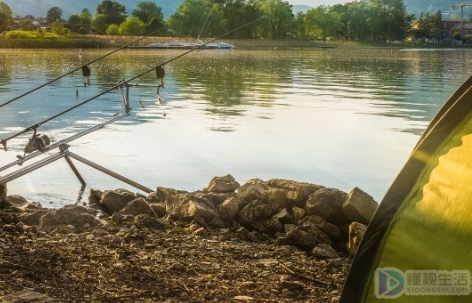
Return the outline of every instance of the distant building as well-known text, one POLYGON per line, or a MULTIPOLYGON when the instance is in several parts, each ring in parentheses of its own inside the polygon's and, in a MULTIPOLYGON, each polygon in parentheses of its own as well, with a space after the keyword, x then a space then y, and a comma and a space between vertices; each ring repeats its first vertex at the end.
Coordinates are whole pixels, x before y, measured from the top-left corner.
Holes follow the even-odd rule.
POLYGON ((464 36, 462 37, 468 36, 472 36, 472 23, 465 21, 463 21, 463 25, 461 27, 461 21, 459 20, 447 20, 443 19, 442 21, 444 28, 445 34, 445 38, 452 38, 454 34, 454 33, 463 31, 462 35, 464 36))

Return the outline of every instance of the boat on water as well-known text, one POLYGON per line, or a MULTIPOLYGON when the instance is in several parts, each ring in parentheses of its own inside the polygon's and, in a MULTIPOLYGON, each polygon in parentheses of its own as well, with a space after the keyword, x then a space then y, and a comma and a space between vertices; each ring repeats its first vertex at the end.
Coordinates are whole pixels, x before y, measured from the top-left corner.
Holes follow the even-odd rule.
POLYGON ((225 42, 205 43, 207 44, 201 43, 203 44, 193 43, 183 43, 172 41, 171 42, 163 43, 152 43, 145 46, 139 47, 142 48, 148 48, 171 49, 190 49, 199 47, 203 49, 233 49, 236 47, 235 46, 225 42))

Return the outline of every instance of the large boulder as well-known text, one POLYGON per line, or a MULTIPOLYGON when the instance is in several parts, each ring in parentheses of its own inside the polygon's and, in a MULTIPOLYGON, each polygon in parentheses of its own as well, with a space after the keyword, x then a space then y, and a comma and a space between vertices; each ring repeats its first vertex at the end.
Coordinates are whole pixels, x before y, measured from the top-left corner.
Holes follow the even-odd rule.
POLYGON ((238 201, 235 197, 231 197, 227 199, 224 202, 217 206, 220 213, 221 218, 230 222, 236 217, 239 211, 238 201))
POLYGON ((321 230, 327 235, 329 236, 332 241, 339 241, 341 237, 341 231, 338 226, 335 225, 330 223, 323 218, 319 216, 315 215, 311 215, 303 218, 299 223, 300 226, 304 226, 312 224, 321 230))
POLYGON ((127 203, 127 205, 122 209, 122 213, 125 215, 130 215, 135 216, 143 214, 146 214, 153 217, 157 216, 157 215, 152 208, 146 201, 144 198, 137 198, 127 203))
POLYGON ((306 202, 305 209, 308 215, 317 215, 321 217, 330 222, 337 221, 336 219, 340 216, 338 213, 342 213, 342 207, 343 203, 346 199, 347 195, 346 193, 340 190, 333 188, 321 188, 309 196, 306 202))
POLYGON ((182 194, 188 193, 188 192, 171 188, 163 187, 157 187, 155 192, 154 192, 149 195, 149 199, 153 202, 165 202, 168 196, 176 196, 182 194))
POLYGON ((243 225, 247 226, 254 222, 264 220, 269 218, 272 214, 274 210, 271 206, 264 202, 260 200, 254 200, 246 205, 239 213, 239 222, 243 225))
POLYGON ((95 227, 99 225, 100 221, 91 210, 80 206, 66 206, 59 209, 55 209, 48 212, 41 217, 40 222, 41 227, 69 225, 76 227, 82 227, 86 225, 91 227, 95 227))
POLYGON ((267 182, 267 186, 275 188, 282 189, 285 191, 286 197, 289 200, 293 203, 298 206, 303 207, 309 195, 323 187, 323 186, 302 182, 280 179, 272 179, 267 182))
POLYGON ((136 198, 135 194, 134 194, 129 191, 121 189, 116 190, 108 190, 103 192, 100 202, 100 205, 110 214, 122 210, 128 203, 136 198))
POLYGON ((241 209, 243 208, 251 202, 255 200, 266 201, 267 195, 263 184, 259 183, 246 183, 238 189, 238 192, 236 196, 237 199, 239 204, 239 208, 241 209))
POLYGON ((278 188, 270 187, 266 189, 267 202, 272 205, 273 205, 274 208, 286 208, 290 206, 290 202, 291 202, 287 197, 285 190, 278 188))
POLYGON ((232 175, 228 174, 228 175, 221 177, 214 177, 210 182, 208 186, 203 191, 222 193, 234 192, 239 186, 239 184, 234 178, 232 175))
POLYGON ((207 222, 209 222, 216 217, 219 217, 219 213, 217 208, 211 202, 204 198, 196 192, 177 196, 170 198, 169 196, 166 200, 166 207, 167 213, 171 214, 175 218, 180 220, 189 221, 196 217, 203 218, 207 222))
POLYGON ((32 226, 37 225, 41 225, 41 217, 50 212, 50 210, 48 209, 39 209, 39 210, 32 212, 28 212, 22 213, 19 217, 20 222, 21 222, 26 225, 32 226))
POLYGON ((366 225, 369 223, 378 206, 377 202, 369 195, 360 189, 356 187, 348 194, 346 199, 343 204, 342 208, 345 215, 353 222, 359 222, 366 225))
POLYGON ((7 207, 21 207, 27 204, 28 204, 28 202, 24 197, 17 195, 10 195, 3 199, 2 205, 6 206, 7 207))

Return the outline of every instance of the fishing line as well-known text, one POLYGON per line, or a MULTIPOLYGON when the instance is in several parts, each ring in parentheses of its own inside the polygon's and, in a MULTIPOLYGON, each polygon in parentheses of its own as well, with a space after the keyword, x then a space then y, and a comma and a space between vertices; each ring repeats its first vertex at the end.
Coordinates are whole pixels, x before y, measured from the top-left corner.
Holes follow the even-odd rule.
POLYGON ((259 18, 230 31, 206 42, 202 44, 200 44, 181 54, 168 60, 149 69, 127 80, 124 79, 117 84, 112 86, 111 88, 107 89, 96 95, 77 104, 42 121, 30 126, 19 132, 5 139, 2 139, 0 142, 3 146, 5 150, 7 150, 6 143, 10 140, 21 135, 26 133, 32 130, 35 131, 39 127, 44 124, 81 106, 97 98, 102 96, 111 91, 129 83, 135 80, 152 71, 156 71, 156 76, 162 73, 161 68, 163 71, 163 66, 172 62, 190 53, 200 49, 206 45, 222 38, 259 21, 265 17, 263 16, 259 18))
POLYGON ((88 65, 92 64, 113 54, 133 44, 142 40, 159 32, 165 28, 162 28, 158 30, 144 36, 123 46, 91 61, 64 74, 24 93, 2 104, 0 104, 0 108, 13 102, 23 97, 44 87, 69 75, 81 69, 85 78, 86 76, 86 82, 84 82, 84 86, 90 85, 88 78, 90 75, 90 69, 88 65))

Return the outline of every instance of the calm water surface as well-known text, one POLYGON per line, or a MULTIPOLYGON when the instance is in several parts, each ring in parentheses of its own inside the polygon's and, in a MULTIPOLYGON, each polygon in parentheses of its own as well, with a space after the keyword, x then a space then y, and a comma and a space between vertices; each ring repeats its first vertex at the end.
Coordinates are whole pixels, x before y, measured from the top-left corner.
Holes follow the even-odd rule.
MULTIPOLYGON (((231 174, 241 183, 251 178, 282 178, 319 184, 349 191, 356 185, 380 201, 401 168, 422 132, 445 101, 469 77, 472 52, 467 50, 377 49, 296 49, 215 51, 205 50, 191 53, 166 65, 165 89, 161 90, 162 104, 157 104, 156 85, 157 81, 153 72, 144 75, 132 82, 141 86, 131 88, 132 113, 129 117, 70 143, 70 151, 151 188, 163 186, 192 191, 204 188, 212 177, 231 174)), ((128 79, 179 55, 182 51, 160 50, 126 50, 91 65, 91 86, 84 89, 82 74, 77 72, 12 103, 0 108, 0 138, 5 138, 102 92, 122 78, 128 79)), ((102 50, 84 50, 81 57, 76 50, 0 50, 0 104, 106 53, 102 50)), ((77 202, 81 185, 63 158, 49 165, 9 183, 9 194, 19 194, 47 205, 60 206, 77 202)), ((42 126, 37 131, 60 140, 107 120, 124 111, 121 92, 115 90, 42 126)), ((89 167, 74 161, 88 185, 82 200, 86 200, 89 188, 103 189, 125 188, 140 191, 89 167)), ((0 150, 0 167, 15 161, 30 137, 30 133, 8 141, 9 151, 0 150)), ((16 167, 0 173, 4 174, 20 168, 16 167)))

